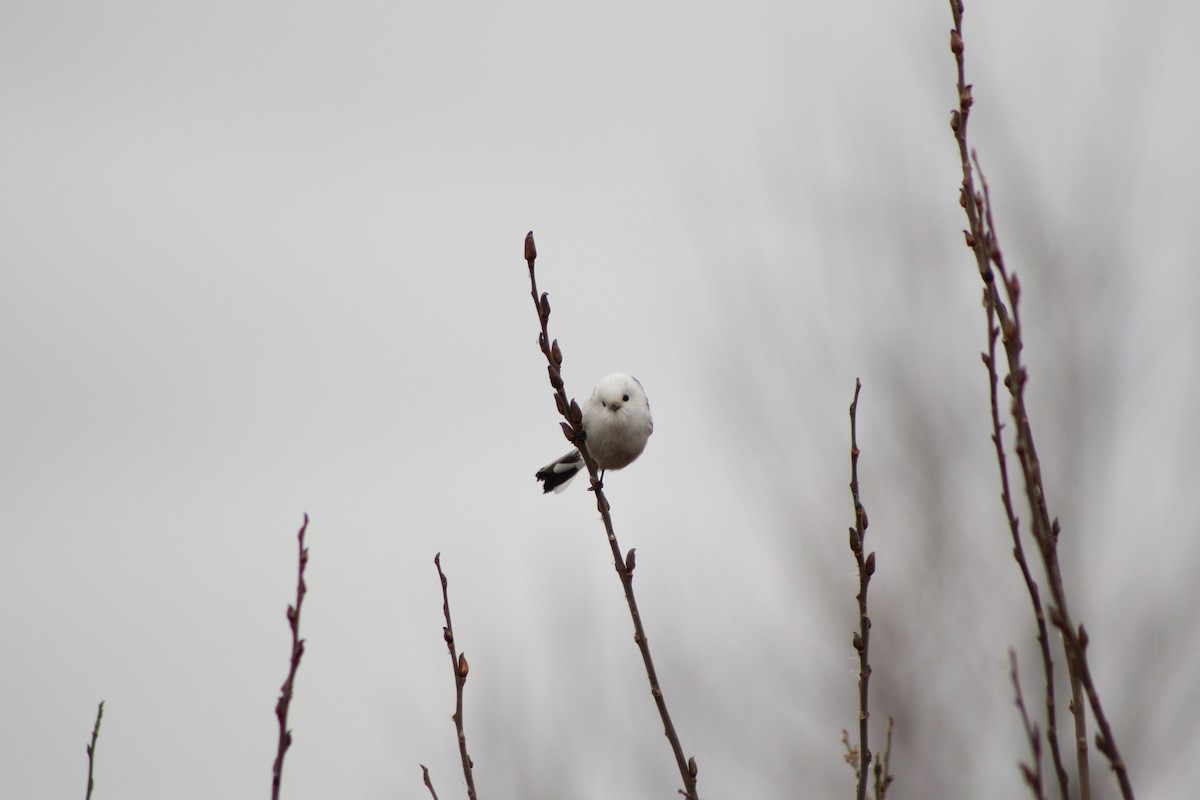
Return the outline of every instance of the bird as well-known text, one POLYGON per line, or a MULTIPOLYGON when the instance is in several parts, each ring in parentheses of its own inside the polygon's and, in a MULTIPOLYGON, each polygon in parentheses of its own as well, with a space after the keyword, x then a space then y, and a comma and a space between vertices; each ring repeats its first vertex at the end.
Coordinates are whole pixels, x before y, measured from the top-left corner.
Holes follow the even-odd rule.
MULTIPOLYGON (((592 395, 582 406, 582 423, 585 434, 584 446, 600 470, 599 486, 603 485, 605 471, 621 469, 629 465, 641 455, 654 428, 649 403, 642 385, 636 378, 624 373, 612 373, 603 377, 596 386, 592 395)), ((577 473, 586 468, 579 450, 574 449, 563 456, 538 470, 534 477, 543 484, 543 493, 561 493, 577 473)))

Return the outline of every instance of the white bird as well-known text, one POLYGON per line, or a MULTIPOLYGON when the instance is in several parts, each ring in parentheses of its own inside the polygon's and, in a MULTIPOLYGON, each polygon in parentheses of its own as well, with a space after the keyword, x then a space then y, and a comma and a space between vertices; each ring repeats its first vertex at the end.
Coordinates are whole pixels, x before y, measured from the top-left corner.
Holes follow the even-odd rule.
MULTIPOLYGON (((647 397, 641 384, 635 377, 622 373, 612 373, 601 379, 590 398, 582 406, 582 423, 585 434, 585 446, 601 472, 600 481, 602 485, 605 470, 624 468, 638 458, 643 451, 653 430, 653 422, 647 397)), ((578 449, 573 449, 564 456, 540 469, 534 477, 543 483, 543 492, 562 492, 574 476, 586 467, 578 449)))

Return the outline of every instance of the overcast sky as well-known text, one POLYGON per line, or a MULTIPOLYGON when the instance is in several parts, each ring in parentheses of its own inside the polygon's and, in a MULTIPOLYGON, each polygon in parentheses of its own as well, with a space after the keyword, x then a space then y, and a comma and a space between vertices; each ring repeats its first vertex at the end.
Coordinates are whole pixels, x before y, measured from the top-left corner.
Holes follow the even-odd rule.
MULTIPOLYGON (((582 400, 605 372, 630 371, 646 386, 657 426, 643 459, 606 482, 622 547, 638 549, 637 589, 663 688, 705 797, 847 796, 854 782, 838 740, 857 721, 846 406, 861 376, 860 443, 875 576, 875 722, 896 714, 895 797, 1021 797, 1016 760, 1027 757, 1008 679, 1007 647, 1032 655, 1032 620, 1004 525, 989 437, 979 280, 961 234, 946 2, 610 3, 592 7, 381 2, 3 2, 0 20, 0 796, 33 800, 82 795, 96 702, 107 700, 96 765, 97 799, 266 797, 277 736, 273 708, 287 669, 297 527, 308 512, 311 559, 284 797, 422 798, 419 762, 429 766, 441 798, 465 796, 450 716, 454 698, 433 555, 442 552, 460 646, 470 660, 465 723, 481 798, 672 797, 680 782, 657 720, 594 502, 582 486, 543 498, 532 473, 566 450, 538 348, 521 239, 534 229, 569 393, 582 400)), ((1002 243, 1024 286, 1030 397, 1077 616, 1092 632, 1094 669, 1141 798, 1180 798, 1197 784, 1200 653, 1195 398, 1200 376, 1196 257, 1198 5, 976 0, 967 4, 967 65, 977 101, 971 132, 992 185, 1002 243)), ((1094 752, 1097 797, 1115 796, 1106 768, 1094 752)), ((1036 661, 1026 660, 1026 697, 1041 697, 1036 661)))

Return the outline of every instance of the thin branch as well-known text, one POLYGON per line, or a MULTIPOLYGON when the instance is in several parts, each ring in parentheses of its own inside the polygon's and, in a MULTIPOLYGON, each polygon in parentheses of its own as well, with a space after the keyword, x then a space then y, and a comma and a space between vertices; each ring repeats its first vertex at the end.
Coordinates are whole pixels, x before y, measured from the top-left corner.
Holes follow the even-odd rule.
POLYGON ((279 799, 284 757, 292 742, 292 735, 287 726, 287 717, 293 694, 295 678, 304 650, 305 641, 299 637, 300 616, 303 600, 307 591, 304 575, 308 559, 308 551, 304 544, 309 515, 305 514, 298 535, 298 573, 296 601, 294 606, 288 605, 287 616, 292 636, 292 643, 289 674, 281 688, 281 694, 276 707, 276 714, 279 724, 279 735, 277 753, 273 769, 272 800, 279 799))
POLYGON ((1015 695, 1015 702, 1020 714, 1023 725, 1033 758, 1033 766, 1019 762, 1019 767, 1036 800, 1046 800, 1043 784, 1043 777, 1040 736, 1036 723, 1031 722, 1024 700, 1020 684, 1016 652, 1011 647, 1009 651, 1010 663, 1010 673, 1015 695))
POLYGON ((875 800, 884 800, 887 791, 895 777, 890 772, 890 760, 894 722, 893 718, 889 715, 885 738, 885 748, 881 757, 875 763, 875 800))
MULTIPOLYGON (((464 654, 459 654, 456 648, 448 596, 448 582, 440 565, 440 552, 434 558, 441 584, 443 597, 443 607, 446 624, 444 628, 444 638, 450 655, 456 688, 456 708, 452 718, 455 723, 460 756, 467 787, 469 800, 476 800, 477 795, 473 778, 473 763, 468 754, 463 722, 463 691, 469 671, 469 665, 464 654)), ((428 781, 428 775, 426 771, 426 785, 433 791, 428 781)))
POLYGON ((425 765, 421 764, 420 766, 422 770, 424 783, 432 796, 433 800, 438 800, 437 794, 432 784, 428 769, 425 765))
MULTIPOLYGON (((1051 521, 1041 475, 1041 468, 1025 403, 1024 389, 1029 376, 1019 357, 1023 347, 1019 302, 1021 286, 1015 275, 1009 275, 997 243, 988 183, 983 175, 976 153, 971 152, 983 191, 980 206, 984 234, 981 245, 1000 277, 1011 314, 1003 337, 1009 368, 1005 381, 1012 398, 1011 410, 1016 426, 1015 450, 1022 473, 1028 502, 1032 511, 1033 530, 1050 590, 1051 603, 1049 611, 1051 621, 1062 633, 1072 697, 1069 707, 1074 720, 1077 766, 1081 800, 1091 798, 1085 698, 1080 675, 1080 652, 1077 644, 1072 643, 1073 627, 1066 609, 1066 596, 1057 555, 1058 520, 1051 521)), ((995 303, 1000 309, 1005 307, 996 292, 995 303)))
POLYGON ((104 701, 100 701, 91 739, 91 743, 86 747, 86 751, 88 758, 88 776, 86 796, 86 800, 90 800, 94 788, 93 773, 95 753, 104 707, 104 701))
POLYGON ((859 774, 859 765, 860 763, 858 747, 850 742, 848 730, 842 729, 841 734, 841 738, 845 751, 842 759, 855 771, 856 781, 859 774))
POLYGON ((532 232, 525 237, 524 253, 531 281, 531 293, 540 322, 539 347, 547 359, 550 384, 555 392, 556 407, 565 420, 561 425, 565 436, 580 452, 586 465, 612 553, 614 566, 623 587, 635 631, 634 637, 646 669, 651 691, 685 788, 683 793, 688 800, 698 800, 696 781, 698 771, 695 758, 686 758, 670 715, 656 673, 633 589, 634 551, 623 557, 612 524, 609 504, 603 492, 595 462, 587 451, 580 406, 566 394, 561 374, 562 354, 557 340, 550 341, 547 325, 551 310, 547 294, 538 292, 535 273, 536 249, 532 232))
POLYGON ((869 662, 869 647, 871 622, 868 611, 867 593, 871 576, 875 568, 875 556, 873 552, 865 556, 865 536, 868 525, 868 517, 860 498, 858 478, 858 460, 860 453, 857 443, 856 422, 857 405, 862 383, 856 378, 854 397, 849 409, 851 440, 851 478, 849 486, 854 504, 855 525, 849 529, 850 547, 857 563, 859 579, 859 590, 857 596, 859 611, 859 630, 854 634, 852 643, 859 656, 859 761, 857 769, 857 800, 865 800, 873 755, 869 747, 869 681, 871 673, 869 662))
POLYGON ((1046 733, 1061 799, 1069 800, 1069 778, 1063 763, 1058 735, 1054 670, 1047 624, 1038 586, 1030 570, 1019 531, 1019 520, 1014 510, 1008 475, 1006 453, 1001 433, 1003 426, 1000 420, 998 382, 996 366, 996 342, 1000 332, 995 323, 995 306, 988 301, 985 293, 988 333, 988 352, 982 357, 989 373, 990 400, 993 431, 992 438, 995 447, 1001 485, 1001 495, 1013 543, 1013 555, 1020 568, 1034 612, 1045 683, 1046 733))
POLYGON ((964 175, 959 198, 969 221, 969 230, 965 232, 967 245, 973 250, 985 290, 985 303, 998 320, 1008 364, 1005 383, 1011 398, 1011 414, 1016 427, 1015 448, 1031 510, 1031 530, 1042 560, 1050 595, 1049 620, 1061 632, 1072 692, 1071 710, 1074 715, 1081 800, 1090 798, 1084 694, 1098 725, 1097 748, 1108 758, 1126 800, 1134 800, 1132 785, 1092 679, 1086 656, 1087 636, 1082 625, 1076 627, 1070 615, 1057 552, 1058 521, 1050 516, 1041 470, 1025 400, 1025 385, 1029 377, 1020 357, 1023 345, 1019 313, 1020 284, 1015 274, 1008 274, 996 236, 988 184, 980 172, 981 193, 976 190, 967 138, 967 125, 973 100, 971 86, 965 82, 962 30, 962 0, 949 0, 955 25, 951 32, 951 48, 957 62, 959 107, 951 115, 951 124, 958 146, 964 175), (997 287, 996 274, 1004 291, 997 287))

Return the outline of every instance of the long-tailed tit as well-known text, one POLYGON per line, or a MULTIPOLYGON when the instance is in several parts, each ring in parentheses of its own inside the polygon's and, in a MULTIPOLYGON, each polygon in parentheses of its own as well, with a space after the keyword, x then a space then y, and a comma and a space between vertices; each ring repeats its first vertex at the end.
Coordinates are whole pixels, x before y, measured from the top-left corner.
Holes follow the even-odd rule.
MULTIPOLYGON (((601 379, 590 398, 582 406, 585 446, 601 472, 600 483, 606 470, 626 467, 641 455, 653 430, 653 422, 646 393, 638 380, 624 373, 612 373, 601 379)), ((539 470, 534 477, 543 483, 544 492, 561 493, 574 476, 586 467, 578 449, 574 449, 562 457, 539 470)))

